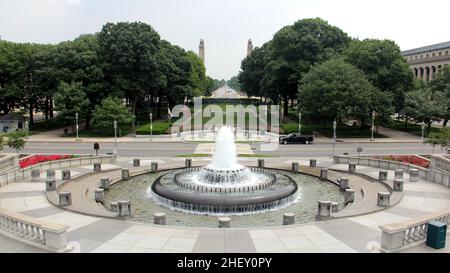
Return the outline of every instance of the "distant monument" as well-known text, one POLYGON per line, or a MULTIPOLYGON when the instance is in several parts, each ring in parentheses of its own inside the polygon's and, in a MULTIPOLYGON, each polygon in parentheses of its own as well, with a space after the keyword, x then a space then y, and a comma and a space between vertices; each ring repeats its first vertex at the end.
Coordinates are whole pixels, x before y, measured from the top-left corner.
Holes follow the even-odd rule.
POLYGON ((248 41, 247 52, 247 56, 249 56, 253 50, 253 46, 252 41, 250 38, 248 41))
POLYGON ((200 58, 204 61, 202 62, 205 62, 205 49, 204 40, 202 39, 200 40, 199 49, 199 54, 200 58))

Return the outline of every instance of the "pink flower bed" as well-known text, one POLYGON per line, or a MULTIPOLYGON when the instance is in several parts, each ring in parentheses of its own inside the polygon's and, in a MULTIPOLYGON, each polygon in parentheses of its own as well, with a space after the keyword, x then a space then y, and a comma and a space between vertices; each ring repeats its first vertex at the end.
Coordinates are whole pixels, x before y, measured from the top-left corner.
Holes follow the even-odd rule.
POLYGON ((431 162, 423 158, 413 155, 388 155, 390 156, 376 157, 379 159, 387 160, 392 161, 396 161, 404 163, 408 163, 417 166, 425 168, 429 168, 431 162))
POLYGON ((36 155, 25 158, 19 161, 20 168, 24 168, 38 164, 44 162, 60 160, 71 158, 74 156, 72 155, 36 155))

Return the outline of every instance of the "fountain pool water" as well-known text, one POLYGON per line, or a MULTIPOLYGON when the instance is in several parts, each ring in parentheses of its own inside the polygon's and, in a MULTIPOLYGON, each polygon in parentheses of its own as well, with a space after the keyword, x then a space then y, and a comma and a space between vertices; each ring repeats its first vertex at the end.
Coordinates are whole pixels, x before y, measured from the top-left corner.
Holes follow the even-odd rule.
POLYGON ((248 168, 238 163, 233 130, 228 127, 222 127, 217 134, 212 161, 208 166, 200 167, 186 168, 182 170, 170 172, 158 178, 152 185, 152 193, 159 203, 172 209, 203 214, 239 214, 252 213, 270 210, 286 206, 301 197, 298 184, 290 177, 281 173, 261 168, 248 168))

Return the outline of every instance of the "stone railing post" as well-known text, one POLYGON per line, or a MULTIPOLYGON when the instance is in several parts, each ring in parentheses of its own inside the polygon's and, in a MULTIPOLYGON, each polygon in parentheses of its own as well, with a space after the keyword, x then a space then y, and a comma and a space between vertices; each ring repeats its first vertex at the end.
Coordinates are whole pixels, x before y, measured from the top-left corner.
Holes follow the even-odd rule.
POLYGON ((349 164, 349 166, 348 171, 351 172, 355 172, 356 170, 356 164, 349 164))
POLYGON ((185 159, 185 167, 188 168, 192 167, 192 159, 185 159))
POLYGON ((339 182, 339 187, 340 191, 344 191, 349 188, 349 178, 347 177, 342 177, 338 180, 339 182))
POLYGON ((388 172, 386 171, 379 171, 379 181, 387 181, 388 176, 388 172))
POLYGON ((299 170, 299 163, 297 162, 293 162, 292 165, 291 170, 293 173, 297 173, 299 170))
POLYGON ((406 228, 404 225, 400 224, 389 224, 391 225, 384 226, 380 226, 381 231, 382 229, 381 248, 383 252, 393 252, 402 248, 403 247, 404 235, 406 228))
POLYGON ((220 217, 218 220, 219 224, 219 228, 230 228, 231 226, 231 219, 228 217, 220 217))
POLYGON ((257 167, 260 168, 264 168, 264 162, 265 164, 264 159, 258 159, 257 162, 257 167))
POLYGON ((131 215, 131 204, 129 200, 125 200, 127 201, 117 201, 118 209, 119 216, 124 217, 122 216, 127 216, 131 215))
POLYGON ((317 160, 315 159, 310 159, 309 164, 310 167, 316 167, 317 163, 317 160))
POLYGON ((71 178, 71 171, 69 170, 62 170, 62 180, 70 180, 71 178))
POLYGON ((153 173, 157 173, 158 171, 158 163, 156 162, 151 162, 151 172, 153 173))
POLYGON ((329 218, 331 215, 331 208, 332 202, 330 201, 318 201, 318 213, 316 218, 319 220, 329 218))
POLYGON ((133 166, 135 167, 139 167, 140 165, 140 159, 133 159, 133 166))
POLYGON ((419 170, 417 169, 410 169, 409 174, 409 181, 412 182, 418 182, 419 180, 419 170))
POLYGON ((166 225, 166 214, 164 213, 154 213, 154 224, 159 225, 166 225))
POLYGON ((346 204, 349 203, 354 202, 355 193, 354 189, 346 189, 344 193, 344 200, 346 204))
POLYGON ((395 179, 393 182, 393 190, 396 191, 400 192, 403 191, 403 180, 401 179, 395 179))
POLYGON ((59 192, 59 205, 62 206, 67 206, 71 205, 72 201, 71 196, 71 192, 59 192))
POLYGON ((295 214, 293 213, 284 213, 283 216, 283 225, 291 225, 295 224, 295 214))
POLYGON ((130 176, 129 169, 124 169, 126 168, 122 169, 122 180, 129 180, 130 176))
POLYGON ((94 172, 100 172, 101 170, 101 163, 95 163, 94 162, 93 167, 94 172))
POLYGON ((325 181, 327 180, 328 170, 327 168, 324 168, 320 170, 320 179, 321 181, 325 181))
POLYGON ((110 188, 110 178, 108 177, 102 177, 100 183, 100 188, 105 189, 103 190, 108 191, 110 188))
POLYGON ((388 192, 380 192, 378 193, 377 204, 379 206, 386 207, 390 205, 390 193, 388 192))
POLYGON ((98 202, 103 203, 104 201, 104 197, 105 197, 104 193, 104 189, 100 188, 96 189, 95 190, 94 197, 96 202, 98 202))

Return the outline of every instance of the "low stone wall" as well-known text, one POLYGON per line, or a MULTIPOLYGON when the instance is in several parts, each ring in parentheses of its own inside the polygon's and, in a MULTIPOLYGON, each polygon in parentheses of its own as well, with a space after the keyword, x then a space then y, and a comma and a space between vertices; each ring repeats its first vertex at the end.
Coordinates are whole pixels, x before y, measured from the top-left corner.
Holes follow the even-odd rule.
POLYGON ((382 169, 392 170, 401 169, 409 173, 411 169, 415 169, 419 170, 419 175, 422 179, 445 186, 450 188, 450 173, 439 169, 433 168, 428 169, 424 168, 414 165, 395 161, 391 161, 372 158, 364 157, 337 156, 336 156, 334 156, 333 159, 335 164, 355 164, 377 168, 382 169))
POLYGON ((91 156, 67 159, 55 161, 51 161, 45 162, 38 164, 22 169, 13 168, 0 174, 0 187, 4 184, 20 181, 30 178, 32 170, 38 170, 42 172, 48 169, 59 169, 72 168, 81 166, 86 165, 91 165, 95 163, 112 163, 116 161, 116 156, 112 155, 105 156, 91 156))

